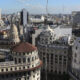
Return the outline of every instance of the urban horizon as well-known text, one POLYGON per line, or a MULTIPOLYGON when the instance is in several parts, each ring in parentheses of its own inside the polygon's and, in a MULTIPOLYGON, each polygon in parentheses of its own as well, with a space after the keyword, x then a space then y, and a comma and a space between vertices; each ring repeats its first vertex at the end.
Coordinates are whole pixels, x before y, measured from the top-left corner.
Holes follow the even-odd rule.
MULTIPOLYGON (((32 14, 46 14, 46 6, 47 0, 41 1, 43 0, 37 1, 39 0, 6 0, 4 3, 4 0, 0 1, 0 8, 2 9, 2 13, 6 13, 4 14, 8 13, 8 14, 10 13, 14 13, 18 11, 19 11, 24 8, 30 12, 32 14)), ((69 14, 73 11, 79 11, 80 10, 79 6, 80 8, 79 2, 80 4, 80 1, 78 0, 74 1, 76 0, 64 0, 66 1, 62 0, 55 0, 51 1, 53 0, 48 0, 48 12, 51 14, 69 14)))

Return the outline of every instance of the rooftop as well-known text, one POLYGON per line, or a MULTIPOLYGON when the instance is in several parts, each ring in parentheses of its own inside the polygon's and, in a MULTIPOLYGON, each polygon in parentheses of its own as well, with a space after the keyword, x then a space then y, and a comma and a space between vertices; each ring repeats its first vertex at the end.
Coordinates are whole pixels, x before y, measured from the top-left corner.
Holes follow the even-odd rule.
POLYGON ((22 42, 18 44, 13 47, 12 50, 14 52, 21 52, 19 53, 27 52, 31 52, 37 49, 36 47, 27 42, 22 42))

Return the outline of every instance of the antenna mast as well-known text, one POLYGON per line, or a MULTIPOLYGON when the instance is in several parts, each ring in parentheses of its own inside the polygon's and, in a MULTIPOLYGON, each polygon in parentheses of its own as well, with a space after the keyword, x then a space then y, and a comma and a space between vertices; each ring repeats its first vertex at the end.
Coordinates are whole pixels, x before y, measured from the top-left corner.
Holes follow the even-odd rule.
POLYGON ((46 12, 48 16, 48 0, 47 0, 46 8, 46 12))

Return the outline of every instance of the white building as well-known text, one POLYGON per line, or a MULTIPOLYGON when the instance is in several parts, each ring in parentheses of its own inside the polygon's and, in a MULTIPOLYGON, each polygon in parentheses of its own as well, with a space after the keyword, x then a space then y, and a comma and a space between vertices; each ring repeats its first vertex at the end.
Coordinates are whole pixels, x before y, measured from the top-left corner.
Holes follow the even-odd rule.
POLYGON ((16 46, 12 48, 10 53, 9 54, 11 60, 10 61, 0 62, 0 80, 40 80, 40 68, 42 64, 42 63, 39 58, 37 48, 26 42, 21 42, 23 43, 20 43, 16 45, 14 45, 16 46))
POLYGON ((68 60, 69 50, 68 41, 68 37, 64 36, 57 38, 56 37, 55 33, 54 35, 54 30, 53 30, 49 27, 47 27, 42 33, 41 31, 40 38, 40 42, 39 40, 38 45, 39 55, 40 57, 43 62, 43 64, 42 71, 45 72, 47 71, 47 73, 56 74, 61 74, 59 75, 67 74, 68 68, 68 60))

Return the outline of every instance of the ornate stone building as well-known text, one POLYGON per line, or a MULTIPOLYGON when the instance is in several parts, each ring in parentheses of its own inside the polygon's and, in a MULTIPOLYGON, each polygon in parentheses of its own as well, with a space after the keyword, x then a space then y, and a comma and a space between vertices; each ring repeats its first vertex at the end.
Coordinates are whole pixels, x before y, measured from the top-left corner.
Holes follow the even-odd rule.
POLYGON ((73 32, 74 38, 73 36, 74 40, 72 47, 72 62, 71 67, 69 71, 69 73, 71 76, 73 80, 80 80, 80 29, 74 29, 73 32))
MULTIPOLYGON (((49 80, 52 80, 53 79, 56 80, 56 79, 53 75, 57 75, 58 77, 57 76, 57 80, 59 80, 62 78, 58 76, 59 75, 66 75, 68 72, 68 61, 69 63, 68 58, 69 51, 68 38, 65 36, 61 36, 63 37, 56 38, 56 35, 55 35, 53 30, 49 27, 48 27, 45 29, 44 30, 40 35, 39 37, 40 39, 39 43, 38 41, 38 46, 39 54, 40 58, 43 62, 42 72, 44 72, 44 74, 48 77, 47 75, 49 75, 49 80), (52 75, 52 79, 51 76, 51 74, 52 75)), ((65 77, 65 78, 65 80, 67 80, 69 79, 65 77)), ((63 79, 64 79, 63 77, 62 79, 60 80, 62 80, 63 79)))
POLYGON ((42 63, 39 58, 37 48, 26 42, 22 42, 17 44, 11 49, 11 51, 8 56, 9 56, 8 60, 3 62, 0 62, 0 80, 40 80, 40 68, 42 64, 42 63))
POLYGON ((17 26, 15 24, 11 24, 10 37, 10 41, 15 43, 15 44, 20 42, 20 40, 18 34, 17 26))

